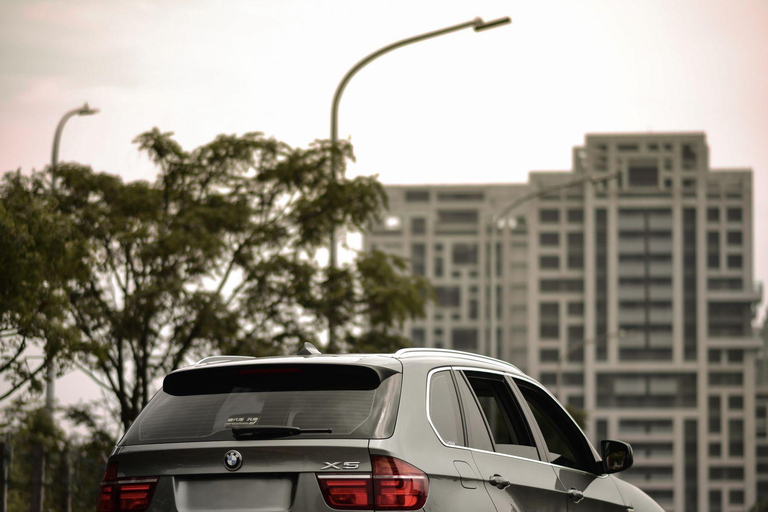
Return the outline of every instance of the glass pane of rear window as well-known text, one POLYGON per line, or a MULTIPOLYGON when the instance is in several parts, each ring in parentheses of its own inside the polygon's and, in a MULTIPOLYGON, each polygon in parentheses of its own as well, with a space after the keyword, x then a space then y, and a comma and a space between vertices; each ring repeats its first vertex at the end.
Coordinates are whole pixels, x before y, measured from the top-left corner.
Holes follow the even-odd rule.
POLYGON ((128 445, 137 444, 224 440, 233 440, 231 421, 253 422, 256 426, 291 426, 306 429, 332 429, 332 434, 302 434, 302 437, 343 438, 385 438, 392 435, 400 391, 400 374, 378 374, 375 370, 365 367, 339 367, 312 365, 311 370, 295 372, 281 372, 263 368, 264 372, 250 373, 259 367, 241 368, 232 367, 202 375, 203 370, 190 371, 180 379, 164 382, 164 388, 151 401, 127 433, 122 443, 128 445))

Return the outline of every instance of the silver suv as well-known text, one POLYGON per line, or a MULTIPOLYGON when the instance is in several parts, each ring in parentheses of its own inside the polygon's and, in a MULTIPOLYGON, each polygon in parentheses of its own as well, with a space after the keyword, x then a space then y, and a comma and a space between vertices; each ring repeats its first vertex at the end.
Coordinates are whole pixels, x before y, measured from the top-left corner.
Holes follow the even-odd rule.
POLYGON ((406 349, 390 355, 323 355, 309 345, 296 356, 269 358, 213 357, 167 375, 157 393, 111 453, 100 491, 99 511, 197 512, 202 511, 263 511, 398 510, 502 512, 519 511, 646 512, 662 510, 651 498, 635 487, 611 475, 632 466, 632 447, 619 441, 602 441, 598 454, 573 420, 545 388, 510 364, 491 358, 451 350, 406 349))

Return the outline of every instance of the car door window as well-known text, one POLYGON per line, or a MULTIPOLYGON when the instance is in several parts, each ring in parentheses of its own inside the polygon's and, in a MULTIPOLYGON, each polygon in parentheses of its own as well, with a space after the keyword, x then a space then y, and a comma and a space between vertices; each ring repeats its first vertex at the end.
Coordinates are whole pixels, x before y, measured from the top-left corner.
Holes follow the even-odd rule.
POLYGON ((469 447, 487 451, 493 451, 493 447, 488 429, 478 404, 465 378, 462 374, 457 374, 456 380, 462 407, 463 407, 469 447))
POLYGON ((559 404, 544 391, 537 386, 524 381, 515 380, 530 409, 544 438, 551 463, 588 472, 594 472, 596 464, 594 455, 584 435, 559 404))
POLYGON ((453 446, 464 446, 464 434, 460 409, 453 378, 449 369, 433 374, 430 381, 429 396, 429 417, 435 429, 444 443, 453 446))
POLYGON ((520 408, 503 376, 484 372, 465 371, 464 374, 479 404, 490 431, 497 452, 539 460, 538 452, 533 441, 533 437, 528 429, 520 408))

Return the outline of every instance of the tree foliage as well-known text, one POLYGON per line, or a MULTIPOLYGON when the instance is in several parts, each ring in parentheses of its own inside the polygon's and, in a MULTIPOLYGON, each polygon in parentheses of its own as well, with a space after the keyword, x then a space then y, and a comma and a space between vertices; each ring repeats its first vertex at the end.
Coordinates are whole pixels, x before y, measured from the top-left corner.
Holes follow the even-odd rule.
POLYGON ((69 302, 64 291, 68 284, 88 274, 88 263, 86 246, 76 231, 72 222, 57 212, 57 204, 44 180, 37 176, 23 176, 19 171, 5 174, 0 188, 0 375, 10 386, 0 398, 5 399, 27 384, 33 389, 39 389, 43 370, 49 361, 60 363, 66 360, 69 350, 79 337, 77 330, 67 321, 69 302), (45 360, 31 365, 24 357, 26 350, 36 346, 44 350, 45 360))
MULTIPOLYGON (((408 344, 392 329, 408 318, 423 315, 428 284, 423 278, 408 276, 404 260, 377 252, 361 254, 354 262, 330 271, 319 256, 334 229, 365 229, 386 205, 386 193, 375 177, 345 178, 331 174, 330 163, 333 150, 343 164, 354 155, 346 142, 333 149, 327 141, 317 141, 306 148, 294 148, 259 133, 224 135, 192 151, 186 151, 168 134, 155 129, 138 136, 134 141, 159 169, 155 182, 123 182, 119 177, 74 164, 59 165, 59 191, 52 197, 37 174, 20 188, 57 210, 50 221, 66 223, 65 240, 53 241, 53 247, 86 247, 86 252, 72 251, 89 270, 70 279, 54 281, 66 302, 65 327, 77 331, 76 356, 116 398, 118 416, 125 427, 130 425, 166 373, 204 355, 217 352, 262 356, 294 352, 305 341, 322 344, 328 318, 338 326, 340 344, 329 350, 388 350, 408 344)), ((13 215, 24 206, 6 204, 13 215)))

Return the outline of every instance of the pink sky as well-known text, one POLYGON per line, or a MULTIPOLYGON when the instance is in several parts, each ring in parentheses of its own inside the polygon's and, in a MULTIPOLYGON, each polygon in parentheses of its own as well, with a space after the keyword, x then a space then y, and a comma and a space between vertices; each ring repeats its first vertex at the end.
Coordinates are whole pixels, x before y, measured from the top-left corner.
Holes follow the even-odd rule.
POLYGON ((358 159, 350 174, 377 173, 384 183, 519 182, 535 169, 570 169, 571 150, 588 132, 706 131, 712 167, 746 167, 754 169, 757 280, 768 281, 768 193, 768 0, 623 0, 510 2, 497 0, 412 2, 399 0, 161 1, 6 0, 0 3, 0 171, 41 169, 49 163, 53 131, 62 114, 86 101, 102 110, 98 116, 70 119, 62 139, 60 160, 75 160, 129 179, 152 179, 155 169, 133 148, 132 137, 153 127, 175 132, 179 141, 190 149, 223 133, 264 132, 297 146, 328 135, 331 97, 339 80, 353 64, 370 52, 396 40, 482 16, 487 19, 510 15, 514 24, 481 33, 463 31, 395 51, 366 67, 350 82, 340 108, 340 136, 351 137, 358 159))

